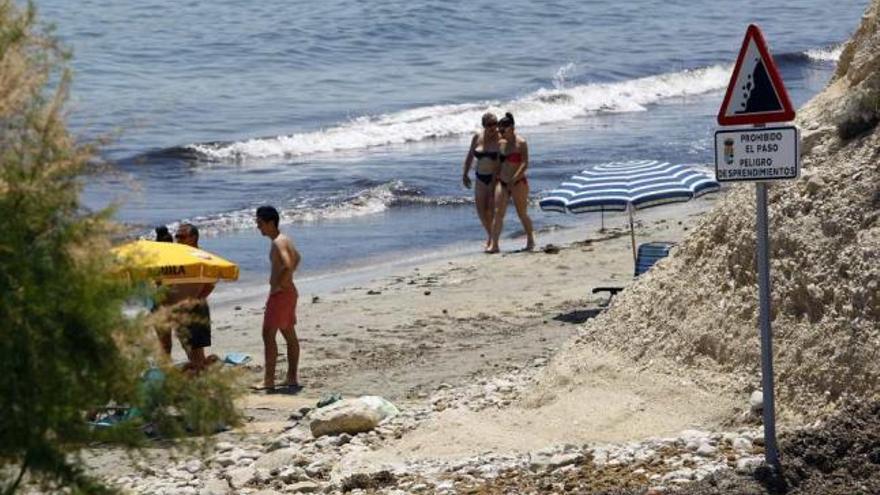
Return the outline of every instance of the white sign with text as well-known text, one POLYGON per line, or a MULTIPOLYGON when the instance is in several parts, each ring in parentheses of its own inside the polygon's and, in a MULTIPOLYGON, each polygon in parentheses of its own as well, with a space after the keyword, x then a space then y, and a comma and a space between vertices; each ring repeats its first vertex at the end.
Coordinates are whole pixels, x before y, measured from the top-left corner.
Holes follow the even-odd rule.
POLYGON ((793 126, 758 128, 715 131, 715 154, 716 178, 719 182, 742 181, 765 181, 791 179, 797 178, 799 174, 799 131, 793 126))

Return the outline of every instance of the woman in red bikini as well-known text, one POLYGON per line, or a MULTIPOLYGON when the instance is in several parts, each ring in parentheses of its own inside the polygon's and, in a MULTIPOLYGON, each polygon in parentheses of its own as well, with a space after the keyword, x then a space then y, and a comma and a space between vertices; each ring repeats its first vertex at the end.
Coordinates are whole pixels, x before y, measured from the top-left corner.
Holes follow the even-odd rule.
POLYGON ((512 197, 517 213, 526 233, 527 241, 524 250, 531 251, 535 245, 532 222, 528 214, 529 185, 525 173, 528 167, 529 159, 527 141, 515 133, 515 122, 512 114, 508 112, 498 123, 499 132, 501 136, 500 147, 501 153, 500 157, 501 163, 495 195, 495 212, 491 244, 486 252, 495 253, 499 252, 499 240, 509 198, 512 197))
POLYGON ((483 130, 474 135, 464 163, 462 179, 463 185, 467 188, 471 188, 471 180, 469 176, 469 171, 475 158, 477 162, 475 169, 477 181, 474 190, 474 196, 478 217, 486 232, 487 238, 484 249, 488 250, 491 244, 494 208, 494 193, 496 182, 496 177, 500 166, 499 155, 499 137, 497 129, 497 117, 492 112, 487 112, 482 117, 482 124, 483 130))

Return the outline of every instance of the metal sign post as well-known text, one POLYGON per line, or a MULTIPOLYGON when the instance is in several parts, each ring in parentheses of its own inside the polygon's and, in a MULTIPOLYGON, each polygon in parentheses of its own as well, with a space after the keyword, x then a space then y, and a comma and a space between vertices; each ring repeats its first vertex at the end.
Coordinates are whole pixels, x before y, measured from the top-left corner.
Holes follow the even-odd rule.
POLYGON ((778 469, 780 467, 776 442, 772 335, 770 316, 771 304, 769 266, 769 243, 767 186, 766 182, 757 182, 756 187, 756 206, 757 264, 760 310, 759 321, 761 340, 763 408, 763 417, 766 463, 778 469))
POLYGON ((717 117, 718 123, 723 126, 754 124, 752 129, 719 130, 715 134, 716 181, 756 181, 756 201, 757 273, 759 292, 762 384, 763 402, 763 419, 766 463, 778 472, 780 468, 776 437, 771 310, 767 181, 793 179, 799 176, 799 131, 793 126, 765 128, 765 123, 791 121, 795 113, 780 76, 759 28, 755 25, 749 25, 722 104, 717 117))

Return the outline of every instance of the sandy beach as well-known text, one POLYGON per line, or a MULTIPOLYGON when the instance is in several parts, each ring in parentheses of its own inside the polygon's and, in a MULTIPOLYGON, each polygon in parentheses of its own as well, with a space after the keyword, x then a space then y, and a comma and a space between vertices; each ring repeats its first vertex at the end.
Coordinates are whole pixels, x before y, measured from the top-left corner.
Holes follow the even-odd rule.
MULTIPOLYGON (((605 232, 554 231, 538 237, 540 249, 530 253, 512 251, 523 239, 507 239, 505 252, 494 256, 476 252, 416 264, 410 263, 363 272, 361 283, 319 293, 300 292, 297 330, 301 344, 300 379, 305 388, 296 395, 249 392, 241 402, 246 421, 240 428, 219 435, 215 440, 250 445, 271 443, 296 431, 296 410, 313 407, 324 394, 340 393, 344 398, 378 394, 418 418, 403 427, 407 434, 395 434, 366 450, 336 451, 331 476, 369 472, 413 462, 445 462, 489 453, 518 456, 557 445, 624 442, 673 435, 683 430, 715 428, 734 413, 731 398, 718 397, 679 376, 658 374, 596 347, 585 366, 584 382, 556 388, 549 394, 528 388, 535 375, 545 369, 556 351, 578 333, 583 323, 600 313, 608 301, 605 294, 591 295, 593 286, 632 284, 631 238, 622 216, 610 219, 605 232)), ((212 352, 222 356, 231 351, 248 353, 254 360, 245 367, 248 381, 258 383, 262 376, 262 344, 259 331, 262 320, 264 287, 252 287, 231 298, 228 294, 212 307, 214 327, 212 352)), ((691 202, 643 211, 637 215, 637 243, 651 240, 680 241, 718 198, 710 195, 691 202)), ((91 462, 100 472, 111 467, 113 454, 95 452, 91 462)), ((287 364, 280 334, 279 381, 287 364)), ((151 452, 163 459, 180 455, 160 448, 151 452)), ((137 476, 139 469, 132 465, 126 476, 137 476)))
MULTIPOLYGON (((508 239, 501 255, 486 255, 478 251, 421 263, 412 262, 364 271, 357 284, 322 292, 300 291, 297 331, 301 343, 300 374, 304 388, 294 399, 295 404, 312 404, 325 394, 335 392, 345 396, 380 395, 401 404, 423 401, 439 386, 459 387, 476 380, 546 363, 553 353, 576 333, 581 324, 598 314, 608 301, 607 294, 591 294, 595 286, 625 286, 632 283, 631 239, 622 215, 609 220, 606 232, 569 230, 546 233, 539 238, 539 249, 531 253, 514 251, 523 239, 508 239)), ((247 367, 254 383, 261 381, 263 356, 260 332, 266 287, 252 287, 212 305, 213 353, 244 352, 254 359, 247 367)), ((637 214, 637 242, 681 240, 718 198, 710 195, 691 202, 644 211, 637 214)), ((596 370, 606 377, 597 383, 597 392, 608 392, 595 409, 614 416, 615 403, 655 401, 665 395, 662 389, 629 382, 635 380, 611 355, 597 355, 596 370)), ((258 393, 244 401, 253 418, 272 419, 265 404, 281 401, 277 415, 286 416, 290 406, 285 400, 258 393)), ((614 439, 651 432, 660 425, 645 425, 644 430, 610 435, 604 428, 590 428, 590 420, 579 430, 587 437, 614 439)), ((286 365, 282 336, 278 335, 280 358, 276 377, 281 381, 286 365)), ((680 424, 669 425, 672 430, 689 422, 683 418, 680 424)))
MULTIPOLYGON (((362 283, 327 292, 309 292, 301 283, 297 330, 301 344, 301 396, 317 399, 322 394, 335 391, 344 395, 375 394, 394 400, 421 399, 442 383, 457 385, 474 378, 528 366, 535 358, 546 358, 577 331, 577 326, 596 314, 608 297, 589 293, 594 286, 625 285, 631 282, 632 260, 629 232, 618 217, 604 233, 567 231, 549 234, 539 239, 540 247, 549 243, 560 248, 552 254, 540 250, 530 253, 510 252, 521 245, 521 239, 509 239, 501 255, 487 255, 476 252, 421 264, 379 269, 364 273, 362 283)), ((222 355, 234 351, 249 353, 257 366, 262 365, 262 344, 260 333, 266 287, 252 287, 251 293, 212 306, 214 328, 212 352, 222 355)), ((697 219, 717 199, 710 196, 693 202, 639 212, 638 241, 660 240, 679 241, 697 219)), ((277 375, 280 382, 287 361, 281 361, 277 375)), ((259 381, 260 373, 254 372, 254 382, 259 381)), ((283 338, 278 336, 279 347, 283 347, 283 338)))

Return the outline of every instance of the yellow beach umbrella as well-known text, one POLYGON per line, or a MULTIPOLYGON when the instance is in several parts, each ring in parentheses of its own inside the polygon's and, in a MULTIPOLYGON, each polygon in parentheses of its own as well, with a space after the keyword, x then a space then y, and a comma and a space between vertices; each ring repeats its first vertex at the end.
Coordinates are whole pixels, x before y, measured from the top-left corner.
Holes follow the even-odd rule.
POLYGON ((206 251, 182 244, 139 240, 113 249, 114 254, 126 263, 130 272, 134 276, 160 280, 165 284, 200 283, 214 283, 221 279, 237 280, 240 271, 236 264, 206 251))

